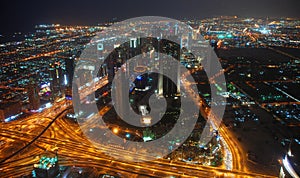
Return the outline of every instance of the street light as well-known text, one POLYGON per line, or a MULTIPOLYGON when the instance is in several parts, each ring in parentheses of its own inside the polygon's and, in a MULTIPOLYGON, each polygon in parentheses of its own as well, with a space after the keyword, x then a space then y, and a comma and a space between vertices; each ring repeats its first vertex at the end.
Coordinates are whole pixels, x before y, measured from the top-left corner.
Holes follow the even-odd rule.
POLYGON ((119 130, 118 128, 114 128, 113 131, 113 133, 118 134, 119 130))

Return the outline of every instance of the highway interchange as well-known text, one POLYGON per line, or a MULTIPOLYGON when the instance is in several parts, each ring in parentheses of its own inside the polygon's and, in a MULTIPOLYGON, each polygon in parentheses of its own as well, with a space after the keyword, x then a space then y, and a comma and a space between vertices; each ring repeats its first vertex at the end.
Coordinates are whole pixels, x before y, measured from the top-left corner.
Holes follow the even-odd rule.
MULTIPOLYGON (((40 155, 46 152, 55 153, 57 152, 59 156, 59 164, 65 166, 88 167, 93 167, 113 175, 117 174, 122 177, 169 177, 173 176, 178 177, 273 177, 270 176, 252 173, 245 168, 243 163, 244 155, 230 135, 226 128, 221 126, 220 133, 228 146, 232 156, 232 170, 225 169, 224 167, 219 168, 196 165, 159 158, 154 161, 146 162, 134 162, 134 158, 132 158, 133 162, 123 161, 113 159, 114 156, 121 155, 131 155, 133 154, 121 148, 108 145, 101 145, 100 149, 89 142, 83 135, 80 128, 77 123, 64 117, 71 105, 70 101, 63 100, 54 103, 52 107, 21 120, 17 120, 7 123, 1 123, 0 127, 1 141, 5 143, 1 147, 0 177, 18 177, 27 173, 28 175, 33 169, 33 164, 37 163, 40 155), (111 156, 103 153, 110 152, 111 156)), ((103 115, 109 110, 105 107, 99 111, 99 115, 103 115)), ((141 160, 145 157, 151 155, 136 155, 141 160)), ((93 120, 89 123, 93 124, 93 120)), ((93 93, 93 90, 88 91, 93 93)))

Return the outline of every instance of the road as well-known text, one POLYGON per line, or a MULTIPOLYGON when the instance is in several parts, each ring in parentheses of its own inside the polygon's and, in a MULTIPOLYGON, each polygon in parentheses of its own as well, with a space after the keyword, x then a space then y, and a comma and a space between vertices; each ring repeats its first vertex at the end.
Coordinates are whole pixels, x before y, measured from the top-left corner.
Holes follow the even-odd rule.
MULTIPOLYGON (((224 175, 225 176, 236 176, 234 175, 254 177, 256 176, 267 177, 259 174, 250 174, 237 171, 232 171, 216 168, 201 166, 197 166, 180 162, 171 162, 168 160, 160 159, 150 162, 143 162, 137 163, 120 161, 112 159, 110 156, 103 154, 103 150, 110 150, 111 154, 123 155, 128 154, 126 150, 105 145, 102 145, 102 150, 94 147, 85 139, 81 136, 80 131, 76 125, 76 123, 60 118, 55 123, 40 139, 36 140, 36 145, 39 145, 39 148, 27 150, 31 153, 26 152, 17 159, 8 161, 1 165, 1 169, 4 170, 2 175, 11 176, 18 176, 26 172, 30 173, 32 169, 32 165, 38 161, 36 156, 40 154, 45 150, 52 153, 58 147, 59 161, 59 165, 85 167, 93 167, 101 169, 105 169, 108 171, 121 173, 125 176, 133 176, 144 175, 158 177, 176 176, 189 177, 211 177, 224 175), (51 138, 51 132, 57 132, 57 128, 63 131, 62 133, 57 133, 54 138, 51 138), (19 170, 15 171, 16 167, 19 170)), ((13 133, 23 141, 28 141, 35 137, 35 134, 29 133, 21 138, 20 132, 12 131, 10 133, 2 134, 3 137, 12 137, 13 133)))
MULTIPOLYGON (((61 114, 71 104, 67 101, 54 102, 52 107, 24 119, 6 123, 1 123, 0 132, 2 140, 6 142, 1 148, 5 148, 5 150, 13 150, 11 154, 17 150, 11 149, 16 147, 19 143, 23 146, 34 140, 32 144, 18 154, 6 160, 0 164, 0 176, 15 177, 28 173, 29 175, 33 168, 33 164, 38 162, 38 156, 46 152, 54 153, 58 149, 59 161, 60 165, 70 166, 91 167, 107 170, 107 172, 120 173, 125 177, 137 177, 142 175, 156 177, 169 177, 173 176, 180 177, 265 177, 272 177, 268 176, 249 172, 242 170, 242 162, 238 155, 238 149, 233 151, 233 170, 189 164, 183 162, 171 161, 164 159, 158 159, 148 162, 129 162, 113 159, 111 156, 121 156, 127 155, 131 157, 132 153, 119 147, 103 144, 96 147, 87 140, 76 122, 66 119, 61 115, 43 134, 36 138, 40 133, 53 119, 61 114), (109 151, 111 155, 103 154, 109 151)), ((230 149, 237 147, 230 141, 232 137, 221 128, 221 134, 228 145, 233 145, 230 149)), ((136 155, 140 161, 152 155, 141 155, 136 155)), ((109 109, 105 107, 98 112, 103 116, 109 109)), ((90 124, 94 124, 92 120, 90 124)), ((134 161, 135 157, 131 158, 134 161)))
MULTIPOLYGON (((224 146, 225 152, 225 166, 227 169, 234 170, 238 170, 244 172, 248 172, 246 167, 245 166, 245 160, 247 160, 246 155, 241 148, 238 143, 231 134, 231 133, 226 127, 221 124, 219 131, 224 146)), ((201 112, 202 116, 208 120, 208 117, 210 117, 212 122, 216 122, 216 116, 210 109, 204 109, 208 107, 206 106, 202 107, 205 102, 204 100, 205 99, 200 97, 200 101, 199 102, 198 97, 193 97, 196 96, 200 96, 192 89, 191 85, 192 83, 186 80, 185 81, 183 76, 181 81, 184 88, 185 86, 185 92, 186 90, 191 97, 192 98, 194 98, 194 102, 198 105, 201 112)), ((189 75, 188 73, 185 73, 184 76, 189 75)), ((213 123, 214 125, 218 125, 217 123, 213 123)))
POLYGON ((84 86, 79 88, 79 91, 78 91, 80 99, 81 100, 85 97, 93 93, 98 89, 103 87, 108 84, 108 76, 105 76, 101 78, 97 78, 95 79, 87 85, 84 86))

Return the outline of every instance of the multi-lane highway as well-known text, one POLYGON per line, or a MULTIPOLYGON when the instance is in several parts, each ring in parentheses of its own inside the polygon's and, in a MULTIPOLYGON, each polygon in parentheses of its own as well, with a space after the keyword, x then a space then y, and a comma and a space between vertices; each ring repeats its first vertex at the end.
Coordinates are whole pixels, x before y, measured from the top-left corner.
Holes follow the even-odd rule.
MULTIPOLYGON (((217 168, 201 166, 197 166, 180 162, 170 162, 169 160, 159 159, 149 162, 141 162, 137 163, 133 162, 127 162, 113 159, 110 156, 103 154, 103 150, 110 150, 111 154, 124 155, 128 154, 128 151, 118 148, 106 145, 102 145, 102 149, 96 148, 83 137, 75 122, 59 118, 55 122, 47 131, 43 136, 36 140, 34 145, 25 151, 16 158, 7 161, 1 164, 2 174, 9 177, 19 176, 25 173, 30 173, 32 169, 32 165, 38 161, 38 155, 43 153, 46 149, 49 152, 54 152, 58 148, 59 162, 60 165, 86 167, 93 167, 106 170, 109 173, 118 173, 125 177, 143 176, 161 177, 178 176, 185 177, 210 177, 221 176, 230 177, 234 176, 267 177, 262 175, 257 174, 245 173, 237 171, 231 171, 217 168)), ((5 138, 11 138, 13 134, 25 142, 28 142, 36 137, 34 133, 29 133, 25 134, 18 131, 11 131, 1 135, 5 138)))
MULTIPOLYGON (((2 154, 0 166, 1 172, 1 177, 16 177, 31 172, 33 168, 33 164, 38 162, 38 156, 46 152, 45 151, 54 153, 58 149, 59 161, 60 165, 70 166, 91 167, 95 167, 110 173, 118 173, 125 177, 138 177, 138 175, 157 177, 166 177, 170 176, 183 177, 250 177, 271 177, 246 171, 242 167, 242 161, 235 143, 230 142, 232 137, 220 129, 222 136, 228 145, 231 145, 230 149, 233 155, 233 170, 189 164, 186 163, 166 160, 160 158, 150 162, 128 162, 112 159, 119 155, 127 155, 131 157, 132 153, 119 147, 104 144, 97 148, 86 139, 82 133, 78 125, 73 121, 65 119, 61 113, 71 104, 66 101, 60 102, 55 102, 52 107, 24 119, 15 121, 8 123, 2 123, 0 128, 1 140, 5 142, 0 149, 5 151, 6 154, 2 154), (13 154, 30 143, 33 142, 19 153, 10 158, 9 155, 13 154), (56 119, 43 134, 36 138, 53 120, 55 117, 56 119), (104 154, 109 151, 111 156, 104 154), (9 156, 9 160, 4 158, 9 156)), ((98 114, 103 115, 109 110, 105 106, 98 114)), ((141 161, 150 155, 137 155, 141 161)), ((132 157, 133 161, 136 159, 132 157)))
MULTIPOLYGON (((238 143, 227 129, 228 128, 224 127, 221 123, 219 130, 219 132, 221 136, 221 141, 223 142, 224 154, 225 158, 224 165, 225 163, 225 168, 231 170, 237 170, 245 172, 247 172, 247 168, 245 166, 246 155, 241 148, 238 143)), ((204 117, 208 120, 208 117, 212 118, 210 119, 213 123, 211 124, 218 125, 216 122, 216 117, 217 117, 211 110, 207 109, 205 109, 206 107, 202 105, 205 103, 204 99, 200 97, 200 100, 198 100, 198 97, 192 97, 195 96, 200 96, 192 89, 191 84, 191 82, 184 80, 184 76, 181 81, 182 85, 191 97, 192 98, 194 98, 194 102, 198 105, 202 115, 204 117)), ((190 75, 187 73, 182 76, 190 75)))

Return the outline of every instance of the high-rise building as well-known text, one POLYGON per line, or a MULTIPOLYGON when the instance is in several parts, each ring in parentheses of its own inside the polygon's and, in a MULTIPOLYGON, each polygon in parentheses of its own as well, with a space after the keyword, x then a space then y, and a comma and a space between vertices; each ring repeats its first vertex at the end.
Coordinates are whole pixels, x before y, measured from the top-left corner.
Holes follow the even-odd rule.
POLYGON ((40 102, 39 89, 38 84, 33 81, 33 79, 29 79, 31 80, 27 88, 27 92, 29 99, 29 109, 34 110, 38 110, 40 107, 40 102))
POLYGON ((7 102, 3 103, 0 103, 0 121, 4 121, 8 118, 15 115, 19 114, 21 112, 22 106, 20 102, 7 102))
POLYGON ((66 70, 67 80, 67 86, 72 86, 72 84, 74 73, 74 59, 72 58, 70 59, 65 59, 66 70))
POLYGON ((93 79, 93 68, 92 70, 84 69, 79 69, 78 72, 80 75, 78 75, 79 81, 79 85, 82 86, 86 84, 91 82, 93 79))
MULTIPOLYGON (((128 99, 129 93, 129 85, 124 85, 125 77, 125 71, 120 71, 120 76, 117 77, 115 82, 116 82, 115 90, 116 94, 116 96, 115 94, 117 100, 115 104, 116 109, 119 111, 119 115, 121 118, 128 117, 129 113, 129 101, 126 100, 126 96, 128 99)), ((118 70, 122 70, 122 67, 121 69, 118 70)))
MULTIPOLYGON (((160 66, 160 73, 163 73, 163 71, 171 71, 173 72, 169 73, 174 81, 173 81, 169 78, 166 76, 159 75, 158 88, 158 93, 161 97, 162 93, 163 95, 168 97, 173 96, 180 94, 180 65, 177 64, 180 62, 180 45, 173 42, 167 40, 163 40, 162 45, 164 46, 162 52, 166 54, 166 55, 170 55, 175 59, 179 62, 178 63, 174 62, 165 62, 167 61, 163 59, 165 57, 161 56, 159 60, 160 66)), ((169 37, 174 39, 174 42, 176 37, 169 37)))
POLYGON ((63 72, 61 66, 62 65, 58 62, 55 62, 55 63, 51 65, 49 70, 50 74, 50 86, 52 95, 52 99, 54 99, 60 95, 62 91, 64 82, 63 72))
POLYGON ((294 139, 290 144, 287 153, 281 161, 282 164, 280 170, 279 177, 282 178, 299 178, 300 176, 300 163, 299 159, 300 151, 300 143, 298 139, 294 139))
POLYGON ((34 166, 33 177, 42 178, 54 178, 58 176, 59 174, 59 167, 58 160, 57 156, 54 157, 42 156, 40 159, 38 164, 34 164, 34 166))
POLYGON ((102 77, 107 75, 107 64, 103 64, 103 66, 102 64, 99 70, 98 75, 100 77, 102 77))
POLYGON ((106 62, 107 60, 106 66, 107 64, 107 69, 108 79, 111 84, 115 76, 115 72, 116 66, 115 60, 117 57, 117 55, 115 51, 113 52, 108 56, 107 55, 107 59, 106 62))

